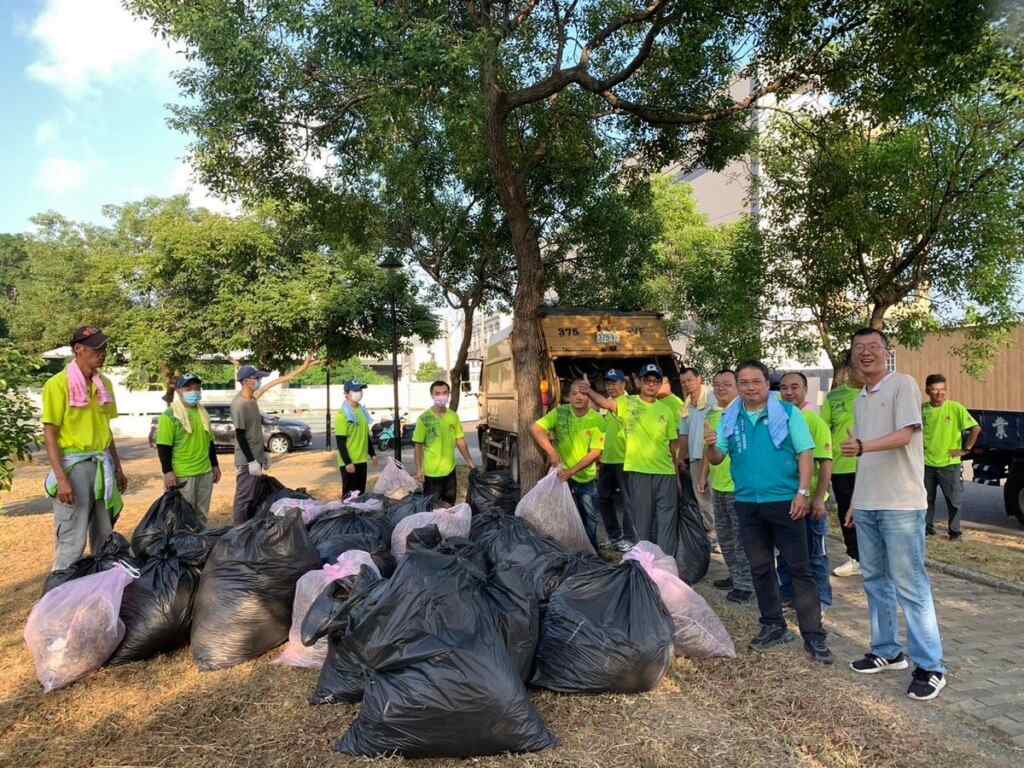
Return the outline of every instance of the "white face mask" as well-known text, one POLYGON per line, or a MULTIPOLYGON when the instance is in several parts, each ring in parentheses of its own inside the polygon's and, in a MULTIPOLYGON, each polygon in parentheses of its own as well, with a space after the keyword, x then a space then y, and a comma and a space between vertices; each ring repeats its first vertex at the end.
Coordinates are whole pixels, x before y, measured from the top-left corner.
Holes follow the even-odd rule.
POLYGON ((440 408, 444 408, 447 407, 449 400, 449 395, 442 395, 440 396, 435 396, 433 399, 434 405, 440 408))
POLYGON ((354 391, 349 393, 349 397, 352 402, 358 403, 362 400, 363 392, 361 391, 354 391))

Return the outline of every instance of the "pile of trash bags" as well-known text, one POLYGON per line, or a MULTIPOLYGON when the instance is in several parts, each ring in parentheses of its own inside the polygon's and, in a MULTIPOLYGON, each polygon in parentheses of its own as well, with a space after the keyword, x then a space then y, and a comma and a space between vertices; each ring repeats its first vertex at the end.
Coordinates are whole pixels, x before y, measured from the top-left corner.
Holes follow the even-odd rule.
POLYGON ((65 569, 56 570, 48 574, 44 582, 42 593, 44 596, 53 589, 73 580, 108 570, 119 564, 124 565, 131 569, 137 567, 138 563, 132 555, 131 546, 128 541, 117 531, 111 533, 107 540, 101 545, 95 554, 81 558, 65 569))
POLYGON ((679 551, 667 554, 643 541, 616 566, 595 555, 565 483, 552 473, 521 500, 508 473, 473 472, 466 504, 438 508, 399 464, 389 466, 386 490, 323 503, 268 477, 251 519, 231 528, 201 531, 189 505, 173 490, 155 501, 128 542, 115 533, 96 555, 75 563, 34 607, 24 633, 45 691, 66 685, 101 666, 136 662, 186 647, 200 670, 222 669, 255 659, 284 644, 272 663, 320 670, 310 703, 361 703, 358 716, 334 744, 338 751, 355 756, 462 757, 543 750, 558 743, 528 699, 528 687, 575 693, 638 693, 656 688, 678 653, 696 658, 735 655, 733 642, 710 607, 684 582, 707 571, 703 527, 681 543, 693 520, 681 513, 679 551))

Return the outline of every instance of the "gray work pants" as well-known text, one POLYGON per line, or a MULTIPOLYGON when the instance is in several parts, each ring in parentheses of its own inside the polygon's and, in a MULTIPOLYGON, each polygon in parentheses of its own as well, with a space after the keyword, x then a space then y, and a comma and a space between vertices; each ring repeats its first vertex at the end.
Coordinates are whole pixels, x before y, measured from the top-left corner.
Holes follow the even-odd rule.
POLYGON ((183 485, 180 489, 180 494, 195 510, 197 517, 203 528, 207 527, 210 506, 213 489, 213 475, 212 471, 201 475, 184 478, 178 478, 183 485))
POLYGON ((249 474, 247 465, 236 469, 236 482, 233 509, 233 525, 239 525, 251 518, 251 505, 256 496, 258 477, 249 474))
POLYGON ((926 466, 924 479, 927 493, 926 529, 930 529, 934 527, 935 509, 938 488, 941 489, 945 499, 948 512, 948 529, 951 534, 961 533, 959 513, 963 486, 960 463, 944 467, 936 467, 926 466))
POLYGON ((735 589, 753 592, 753 585, 749 562, 739 532, 739 522, 735 506, 735 497, 733 493, 712 491, 715 525, 719 545, 735 589))
POLYGON ((658 475, 634 472, 625 472, 628 487, 627 498, 638 541, 645 540, 656 544, 668 555, 674 557, 678 546, 678 481, 676 475, 658 475))
POLYGON ((94 555, 110 536, 112 529, 110 514, 103 501, 94 499, 96 474, 98 470, 97 460, 92 459, 78 462, 67 472, 74 494, 73 505, 62 504, 56 497, 53 501, 53 510, 55 534, 54 562, 52 570, 56 571, 68 568, 83 555, 87 539, 94 555))

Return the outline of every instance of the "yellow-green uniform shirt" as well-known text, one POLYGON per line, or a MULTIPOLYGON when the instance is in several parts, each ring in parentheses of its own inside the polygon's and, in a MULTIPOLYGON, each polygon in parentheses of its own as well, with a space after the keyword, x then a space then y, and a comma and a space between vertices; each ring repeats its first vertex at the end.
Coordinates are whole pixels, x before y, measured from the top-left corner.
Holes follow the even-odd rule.
POLYGON ((925 466, 943 467, 961 464, 961 457, 949 455, 951 450, 960 450, 963 446, 962 432, 980 425, 960 402, 946 400, 941 406, 935 407, 926 402, 922 408, 924 450, 925 466))
POLYGON ((671 393, 660 400, 672 409, 677 422, 687 414, 688 410, 688 406, 687 401, 678 397, 673 393, 671 393))
POLYGON ((456 441, 465 437, 459 414, 447 408, 443 414, 439 415, 431 408, 421 414, 417 421, 413 436, 413 443, 424 445, 423 474, 428 477, 447 477, 455 468, 456 462, 455 455, 456 441))
MULTIPOLYGON (((354 409, 356 419, 355 423, 350 422, 342 409, 336 415, 336 436, 343 436, 347 438, 346 445, 347 451, 353 464, 367 463, 369 459, 369 449, 370 427, 364 408, 354 409)), ((338 455, 338 465, 342 467, 343 461, 339 450, 338 455)))
POLYGON ((106 450, 113 440, 109 421, 117 416, 117 409, 112 386, 109 380, 100 374, 112 401, 106 405, 100 404, 94 385, 90 382, 90 397, 88 405, 81 407, 70 407, 68 374, 66 369, 52 377, 45 383, 42 392, 42 422, 59 428, 58 444, 64 453, 100 452, 106 450))
MULTIPOLYGON (((813 454, 814 464, 810 489, 811 499, 815 496, 818 488, 819 462, 825 460, 833 460, 833 451, 831 431, 826 423, 818 414, 808 410, 799 411, 803 416, 815 445, 813 454)), ((827 492, 824 498, 828 498, 827 492)))
POLYGON ((187 408, 192 433, 185 431, 180 421, 175 417, 169 408, 159 417, 156 436, 157 445, 172 446, 172 467, 176 476, 183 478, 205 475, 213 470, 209 455, 210 446, 213 440, 211 433, 206 428, 197 408, 187 408))
MULTIPOLYGON (((718 465, 708 463, 708 476, 712 490, 719 493, 735 493, 735 485, 731 473, 731 464, 730 455, 726 453, 723 462, 718 465)), ((716 407, 709 412, 704 422, 717 432, 725 409, 716 407)))
POLYGON ((605 433, 605 439, 604 448, 601 459, 602 464, 623 464, 625 459, 625 439, 622 422, 617 413, 612 412, 604 415, 605 433))
POLYGON ((670 446, 678 437, 678 419, 675 408, 661 399, 649 404, 636 395, 624 395, 616 399, 618 415, 622 421, 626 439, 624 471, 658 475, 676 475, 676 469, 670 446))
MULTIPOLYGON (((567 468, 572 468, 594 450, 603 450, 606 444, 606 429, 605 418, 595 411, 589 409, 584 416, 577 416, 570 405, 559 405, 535 423, 550 434, 554 432, 556 450, 567 468)), ((577 483, 586 483, 595 480, 597 475, 597 461, 570 478, 577 483)))
POLYGON ((860 394, 861 389, 843 385, 829 392, 820 411, 820 417, 830 428, 833 451, 833 474, 855 474, 857 469, 857 458, 843 456, 841 449, 842 444, 850 438, 854 424, 854 405, 860 394))

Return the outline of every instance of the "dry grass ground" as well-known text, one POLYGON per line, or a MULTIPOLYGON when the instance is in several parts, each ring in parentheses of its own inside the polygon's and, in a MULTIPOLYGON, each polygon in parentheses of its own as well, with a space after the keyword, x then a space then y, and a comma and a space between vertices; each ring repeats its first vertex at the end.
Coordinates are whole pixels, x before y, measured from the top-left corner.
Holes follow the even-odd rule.
MULTIPOLYGON (((562 746, 538 755, 474 759, 473 766, 593 766, 746 768, 794 766, 848 768, 1005 767, 1020 758, 937 707, 916 707, 876 694, 841 668, 815 668, 792 646, 760 657, 745 650, 745 642, 756 630, 753 611, 725 606, 718 595, 710 596, 741 649, 738 659, 694 662, 680 658, 657 691, 641 696, 569 696, 537 691, 533 700, 562 746)), ((43 696, 20 634, 51 559, 51 520, 48 514, 20 514, 0 518, 0 766, 63 768, 147 766, 217 767, 340 766, 361 762, 331 752, 359 709, 353 706, 311 707, 305 703, 317 673, 270 665, 272 655, 223 672, 198 673, 187 651, 124 668, 101 671, 67 689, 43 696)), ((303 485, 322 497, 337 493, 336 471, 326 453, 313 452, 286 457, 272 472, 290 487, 303 485)), ((155 460, 148 458, 129 462, 132 490, 118 530, 130 532, 160 488, 155 460)), ((233 488, 228 477, 216 491, 211 525, 227 522, 233 488)), ((33 492, 24 484, 41 479, 41 467, 25 470, 13 495, 28 500, 33 492)), ((427 768, 465 761, 420 761, 427 768)))
POLYGON ((955 542, 948 540, 944 526, 936 525, 937 535, 928 539, 928 557, 933 560, 984 573, 1005 581, 1024 584, 1024 537, 965 527, 963 538, 955 542))

